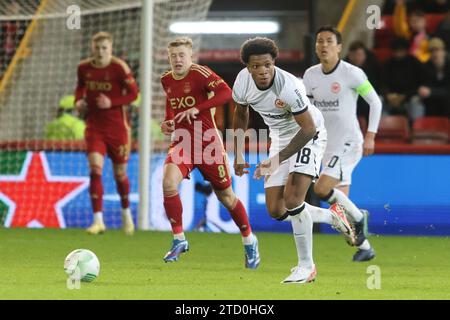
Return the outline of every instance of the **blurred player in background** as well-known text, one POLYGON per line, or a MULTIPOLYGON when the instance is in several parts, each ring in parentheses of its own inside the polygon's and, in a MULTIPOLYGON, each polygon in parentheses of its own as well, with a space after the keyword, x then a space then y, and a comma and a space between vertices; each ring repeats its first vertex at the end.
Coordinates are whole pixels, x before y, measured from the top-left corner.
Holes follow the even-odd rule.
POLYGON ((86 117, 87 126, 85 136, 90 172, 90 194, 94 215, 93 224, 87 229, 88 233, 94 234, 103 233, 106 229, 103 219, 103 195, 102 174, 105 154, 110 157, 113 163, 114 175, 118 192, 121 200, 123 229, 128 236, 134 233, 134 225, 130 209, 129 198, 129 192, 130 186, 126 171, 130 150, 130 127, 126 107, 138 97, 138 87, 130 69, 126 63, 112 55, 113 38, 109 33, 100 32, 92 37, 92 57, 80 62, 78 69, 78 82, 75 95, 75 105, 78 112, 86 117))
MULTIPOLYGON (((381 115, 382 105, 380 100, 364 72, 360 68, 339 59, 339 54, 342 49, 342 37, 338 30, 332 26, 323 26, 316 32, 316 53, 321 63, 306 70, 303 79, 307 94, 311 101, 323 114, 328 135, 328 141, 322 163, 322 172, 314 187, 315 192, 322 200, 332 204, 337 201, 343 205, 354 223, 356 238, 356 245, 358 250, 353 257, 353 261, 367 261, 375 257, 375 253, 364 233, 364 215, 348 197, 352 173, 362 156, 368 156, 374 153, 374 141, 381 115), (370 107, 368 126, 368 131, 363 139, 357 118, 356 112, 358 95, 361 95, 370 107)), ((312 219, 316 222, 330 223, 330 220, 312 219)))
POLYGON ((204 178, 210 182, 219 200, 229 211, 242 236, 242 240, 245 250, 245 267, 254 269, 258 267, 260 261, 256 236, 252 233, 246 210, 232 190, 227 156, 219 133, 216 128, 214 117, 214 107, 223 104, 231 100, 231 90, 225 81, 207 67, 192 63, 192 40, 188 38, 178 38, 168 44, 168 54, 171 70, 162 75, 161 82, 166 94, 166 116, 161 128, 163 133, 170 135, 174 132, 173 140, 164 167, 163 187, 165 211, 171 224, 174 239, 170 250, 164 257, 165 262, 177 261, 181 253, 188 251, 189 246, 183 231, 182 218, 182 205, 178 192, 178 187, 184 178, 188 178, 191 171, 197 166, 204 178), (215 150, 215 156, 208 156, 206 150, 211 147, 215 150), (202 137, 209 132, 210 138, 203 141, 202 137), (184 147, 187 141, 188 147, 184 147), (188 137, 182 134, 187 133, 188 137))
MULTIPOLYGON (((241 59, 246 67, 238 75, 233 87, 233 96, 236 106, 233 123, 234 130, 247 130, 249 111, 249 106, 259 113, 270 130, 271 145, 268 159, 262 162, 255 171, 255 179, 265 175, 264 184, 267 208, 271 216, 280 221, 291 221, 298 257, 298 265, 291 270, 291 274, 282 283, 304 283, 314 281, 317 272, 312 253, 312 223, 310 211, 318 212, 335 218, 340 230, 350 238, 353 238, 353 232, 345 216, 344 210, 337 203, 330 210, 311 206, 304 202, 309 187, 313 179, 319 175, 320 163, 325 148, 327 135, 322 114, 311 104, 306 96, 304 87, 300 80, 291 74, 275 66, 275 60, 278 55, 278 48, 272 39, 257 37, 246 41, 241 48, 241 59)), ((241 176, 248 172, 249 163, 245 163, 243 145, 238 145, 235 137, 235 160, 234 167, 236 175, 241 176)))

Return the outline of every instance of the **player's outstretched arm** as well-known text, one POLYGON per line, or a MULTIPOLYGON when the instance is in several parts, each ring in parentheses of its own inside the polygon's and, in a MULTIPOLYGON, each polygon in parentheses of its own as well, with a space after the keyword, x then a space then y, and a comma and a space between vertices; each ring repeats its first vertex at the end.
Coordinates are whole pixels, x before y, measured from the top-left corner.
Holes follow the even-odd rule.
POLYGON ((245 161, 244 153, 245 149, 244 147, 245 143, 245 132, 247 129, 249 117, 249 113, 248 106, 240 105, 242 104, 235 103, 236 105, 233 120, 234 138, 233 136, 234 154, 234 166, 235 174, 238 176, 249 173, 249 171, 244 169, 251 167, 245 161))

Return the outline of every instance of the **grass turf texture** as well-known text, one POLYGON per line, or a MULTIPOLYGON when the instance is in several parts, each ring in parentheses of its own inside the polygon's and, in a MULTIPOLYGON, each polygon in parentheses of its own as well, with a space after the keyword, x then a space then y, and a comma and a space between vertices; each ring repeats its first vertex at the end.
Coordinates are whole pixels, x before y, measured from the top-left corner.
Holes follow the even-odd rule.
POLYGON ((132 237, 128 237, 118 230, 110 230, 104 235, 92 236, 79 229, 55 230, 45 229, 0 229, 0 299, 172 299, 177 300, 190 299, 350 299, 450 299, 450 242, 448 238, 430 237, 382 237, 372 236, 370 239, 378 255, 372 262, 361 263, 350 262, 355 249, 348 246, 340 235, 314 234, 314 258, 319 272, 315 283, 303 285, 284 285, 279 282, 290 274, 290 268, 296 264, 296 254, 292 234, 258 233, 262 261, 258 270, 248 270, 244 268, 243 249, 239 235, 203 233, 187 233, 191 251, 182 255, 179 262, 165 264, 162 259, 171 244, 171 234, 159 232, 138 232, 132 237), (81 283, 81 290, 67 290, 63 263, 67 253, 78 248, 86 248, 96 253, 101 265, 99 277, 93 283, 81 283), (378 265, 381 270, 381 289, 369 290, 366 284, 369 276, 366 272, 369 265, 378 265))

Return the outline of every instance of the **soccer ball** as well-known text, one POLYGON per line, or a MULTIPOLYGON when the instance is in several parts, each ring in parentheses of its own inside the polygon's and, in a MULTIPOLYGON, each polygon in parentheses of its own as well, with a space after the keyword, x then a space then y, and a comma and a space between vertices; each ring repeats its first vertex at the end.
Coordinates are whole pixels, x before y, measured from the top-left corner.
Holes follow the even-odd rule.
POLYGON ((92 251, 85 249, 76 249, 68 254, 64 262, 64 269, 67 275, 77 280, 80 280, 86 282, 91 282, 96 279, 99 274, 100 269, 100 265, 99 261, 97 257, 92 251))

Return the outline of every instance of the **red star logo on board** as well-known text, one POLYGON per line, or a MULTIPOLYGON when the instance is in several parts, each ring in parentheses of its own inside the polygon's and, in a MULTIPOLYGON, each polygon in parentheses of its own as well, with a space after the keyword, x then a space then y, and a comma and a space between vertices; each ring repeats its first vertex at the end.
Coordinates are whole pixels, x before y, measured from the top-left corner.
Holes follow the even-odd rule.
POLYGON ((76 196, 88 186, 88 178, 82 177, 60 176, 53 176, 50 171, 47 160, 44 153, 30 153, 27 154, 21 173, 18 175, 0 175, 0 199, 8 205, 9 209, 5 224, 6 227, 42 227, 65 228, 65 223, 62 211, 63 206, 76 196))

